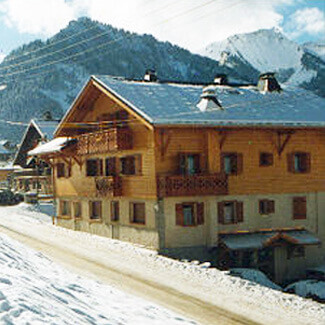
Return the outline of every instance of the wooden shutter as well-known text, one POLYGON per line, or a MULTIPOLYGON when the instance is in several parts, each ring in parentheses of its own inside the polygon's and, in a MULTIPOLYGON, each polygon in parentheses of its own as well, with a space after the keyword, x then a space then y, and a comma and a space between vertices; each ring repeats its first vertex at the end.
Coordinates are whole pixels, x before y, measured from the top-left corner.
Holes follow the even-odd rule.
POLYGON ((303 172, 308 173, 309 173, 311 168, 310 167, 311 163, 310 162, 311 158, 310 160, 310 153, 303 153, 302 156, 301 161, 301 165, 303 172))
POLYGON ((183 226, 184 222, 182 221, 184 221, 183 212, 183 205, 181 204, 176 204, 175 207, 176 223, 176 225, 183 226))
POLYGON ((288 153, 287 156, 287 168, 288 172, 294 173, 295 172, 294 159, 294 153, 288 153))
POLYGON ((239 222, 243 222, 244 221, 243 208, 243 202, 236 202, 236 212, 237 220, 238 224, 239 222))
POLYGON ((201 225, 204 224, 204 204, 203 202, 201 203, 197 203, 197 225, 201 225))
POLYGON ((236 156, 236 165, 237 163, 236 170, 236 174, 238 175, 242 173, 243 171, 243 154, 241 153, 237 153, 236 156))
POLYGON ((137 175, 141 175, 142 173, 142 156, 140 155, 136 155, 135 158, 135 174, 137 175))
POLYGON ((115 157, 111 157, 106 159, 106 170, 105 172, 106 176, 114 176, 116 173, 116 159, 115 157))
POLYGON ((220 170, 221 172, 225 172, 225 168, 224 159, 225 155, 226 154, 222 153, 220 155, 220 170))
POLYGON ((103 174, 103 161, 102 159, 98 159, 97 161, 98 165, 97 175, 100 176, 104 175, 103 174))
POLYGON ((268 213, 274 213, 275 211, 275 201, 273 200, 269 200, 268 203, 268 213))
POLYGON ((200 162, 201 158, 199 157, 202 156, 198 154, 194 154, 193 156, 194 164, 194 168, 195 174, 199 174, 201 171, 201 166, 200 162))
POLYGON ((129 219, 130 223, 133 223, 134 221, 134 205, 135 204, 131 203, 129 205, 129 219))
POLYGON ((293 200, 293 219, 306 219, 307 211, 307 206, 306 197, 294 197, 293 200))
POLYGON ((185 175, 186 173, 186 155, 183 153, 179 153, 178 156, 178 174, 181 175, 185 175))
POLYGON ((218 202, 218 221, 220 224, 224 224, 224 202, 218 202))

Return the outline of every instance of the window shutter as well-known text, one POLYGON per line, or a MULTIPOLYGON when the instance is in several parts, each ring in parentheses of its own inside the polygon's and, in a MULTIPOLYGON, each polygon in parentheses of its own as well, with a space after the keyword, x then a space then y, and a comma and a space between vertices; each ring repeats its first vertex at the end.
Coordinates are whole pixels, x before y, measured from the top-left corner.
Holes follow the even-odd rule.
POLYGON ((135 204, 131 203, 129 205, 129 219, 130 223, 133 223, 134 217, 134 205, 135 204))
POLYGON ((305 164, 304 162, 305 166, 304 166, 305 168, 305 172, 308 173, 311 171, 311 157, 310 153, 305 153, 305 164))
POLYGON ((178 158, 178 171, 179 175, 184 175, 186 172, 186 155, 182 153, 179 153, 178 158))
POLYGON ((241 153, 237 153, 236 155, 237 165, 236 174, 238 175, 242 173, 243 171, 243 154, 241 153))
POLYGON ((114 176, 116 173, 116 159, 115 157, 111 157, 106 159, 106 176, 114 176))
POLYGON ((307 211, 307 206, 306 197, 294 197, 293 200, 293 219, 306 219, 307 211))
POLYGON ((135 172, 137 175, 141 175, 142 173, 142 159, 141 155, 136 155, 135 158, 135 172))
POLYGON ((221 172, 225 172, 225 161, 224 163, 225 154, 223 153, 221 153, 220 158, 220 168, 221 172))
POLYGON ((194 164, 195 174, 199 174, 201 172, 201 168, 203 165, 201 162, 201 157, 204 155, 195 154, 194 156, 193 154, 194 164))
POLYGON ((288 153, 287 156, 287 164, 288 172, 294 173, 295 172, 294 163, 294 153, 288 153))
POLYGON ((176 204, 175 207, 176 221, 176 225, 183 226, 183 208, 182 204, 176 204))
POLYGON ((101 176, 103 175, 103 161, 102 159, 98 159, 98 174, 96 175, 101 176))
POLYGON ((218 221, 220 224, 224 224, 224 202, 218 202, 218 221))
POLYGON ((268 203, 268 213, 274 213, 275 211, 275 201, 273 200, 269 200, 268 203))
POLYGON ((243 222, 244 221, 243 210, 243 202, 236 202, 236 210, 237 220, 238 224, 239 222, 243 222))
POLYGON ((204 224, 204 204, 203 202, 201 203, 197 203, 197 224, 200 225, 204 224))
POLYGON ((263 214, 263 203, 264 205, 263 201, 264 200, 259 200, 259 214, 263 214))

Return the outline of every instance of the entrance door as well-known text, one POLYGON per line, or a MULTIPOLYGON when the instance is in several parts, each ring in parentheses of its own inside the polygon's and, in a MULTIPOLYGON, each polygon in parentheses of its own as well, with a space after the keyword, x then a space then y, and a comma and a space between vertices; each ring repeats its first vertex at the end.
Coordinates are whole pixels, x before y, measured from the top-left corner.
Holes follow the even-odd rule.
POLYGON ((259 270, 260 270, 268 276, 271 280, 275 280, 275 271, 274 252, 274 248, 272 247, 267 247, 269 248, 265 248, 258 251, 258 255, 257 266, 259 270))

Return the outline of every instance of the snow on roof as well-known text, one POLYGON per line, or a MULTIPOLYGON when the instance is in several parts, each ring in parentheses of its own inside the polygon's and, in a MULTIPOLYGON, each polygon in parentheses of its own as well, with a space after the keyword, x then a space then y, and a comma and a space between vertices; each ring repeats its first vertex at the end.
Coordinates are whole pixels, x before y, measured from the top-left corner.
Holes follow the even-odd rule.
POLYGON ((185 85, 169 83, 147 83, 139 81, 132 81, 114 77, 97 75, 91 77, 119 98, 150 122, 154 124, 190 124, 213 125, 225 125, 266 126, 270 125, 293 126, 317 126, 325 127, 325 99, 301 88, 283 86, 283 92, 263 93, 257 91, 256 87, 245 87, 215 86, 217 97, 224 110, 212 110, 201 112, 197 106, 204 86, 196 85, 185 85))
POLYGON ((29 156, 45 154, 52 153, 60 151, 68 145, 71 139, 67 137, 58 137, 46 143, 37 146, 37 147, 30 151, 28 153, 29 156))
POLYGON ((32 121, 34 125, 38 130, 41 136, 47 139, 48 140, 52 140, 53 138, 54 132, 56 129, 59 123, 58 121, 47 121, 43 120, 33 119, 32 121))
POLYGON ((221 234, 220 237, 221 241, 231 250, 254 249, 260 249, 266 246, 268 241, 269 240, 278 236, 276 235, 284 235, 279 238, 301 245, 308 245, 319 244, 320 240, 314 235, 306 230, 300 230, 276 231, 264 231, 252 233, 221 234))

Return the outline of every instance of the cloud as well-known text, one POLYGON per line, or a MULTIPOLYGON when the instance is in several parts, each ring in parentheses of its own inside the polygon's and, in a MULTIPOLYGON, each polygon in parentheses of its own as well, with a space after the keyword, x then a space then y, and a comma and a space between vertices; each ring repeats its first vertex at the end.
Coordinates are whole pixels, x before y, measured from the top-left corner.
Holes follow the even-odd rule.
POLYGON ((280 27, 284 17, 278 12, 279 8, 291 5, 298 0, 202 0, 163 0, 65 0, 3 0, 0 10, 7 25, 16 28, 22 33, 28 33, 51 36, 67 25, 70 20, 83 16, 87 16, 93 19, 135 32, 152 34, 159 39, 171 42, 192 50, 199 49, 212 42, 220 40, 237 33, 251 32, 261 28, 280 27))
POLYGON ((324 12, 315 7, 316 8, 308 8, 300 9, 295 12, 289 17, 288 22, 285 27, 288 31, 289 35, 294 38, 298 37, 305 33, 312 35, 316 35, 322 33, 324 33, 325 29, 325 17, 324 12))
POLYGON ((4 0, 0 6, 0 11, 2 14, 3 20, 8 27, 16 28, 21 33, 37 34, 46 36, 50 36, 56 33, 61 28, 65 26, 71 20, 76 18, 75 11, 71 5, 63 0, 17 0, 4 0))

